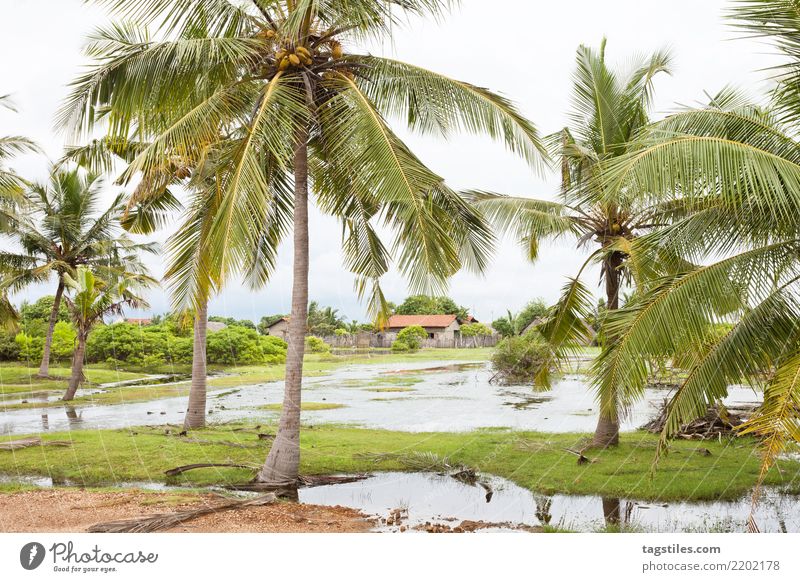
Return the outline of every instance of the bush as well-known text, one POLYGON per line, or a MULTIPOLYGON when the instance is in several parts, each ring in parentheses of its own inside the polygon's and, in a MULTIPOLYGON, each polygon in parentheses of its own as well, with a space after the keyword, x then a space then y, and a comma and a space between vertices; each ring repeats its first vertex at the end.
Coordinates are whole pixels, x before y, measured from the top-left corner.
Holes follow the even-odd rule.
POLYGON ((22 361, 40 361, 43 355, 44 339, 45 338, 29 335, 24 332, 20 332, 15 337, 15 341, 18 346, 19 356, 22 361))
POLYGON ((393 352, 408 352, 412 350, 407 343, 401 340, 395 340, 390 347, 393 352))
POLYGON ((19 360, 20 356, 20 345, 15 341, 16 333, 12 332, 0 332, 0 361, 12 361, 19 360))
POLYGON ((350 334, 350 332, 346 329, 342 328, 338 328, 334 330, 334 334, 338 337, 342 337, 351 335, 350 334))
POLYGON ((305 339, 305 348, 307 352, 312 353, 326 353, 331 351, 331 346, 325 342, 321 338, 314 336, 307 336, 305 339))
POLYGON ((537 331, 523 336, 515 336, 504 339, 498 343, 492 357, 492 363, 498 379, 505 384, 532 384, 536 375, 548 361, 550 354, 550 347, 537 331))
POLYGON ((58 321, 54 328, 51 347, 51 358, 57 361, 63 361, 71 358, 75 348, 76 336, 75 330, 71 324, 63 321, 58 321))
POLYGON ((403 328, 397 335, 396 341, 399 341, 407 345, 409 350, 413 351, 420 349, 423 340, 428 338, 428 334, 422 326, 410 326, 409 327, 403 328))
POLYGON ((235 325, 207 335, 207 357, 209 363, 224 364, 239 364, 243 365, 275 363, 281 363, 285 361, 286 351, 286 343, 278 338, 267 336, 260 336, 255 329, 235 325))

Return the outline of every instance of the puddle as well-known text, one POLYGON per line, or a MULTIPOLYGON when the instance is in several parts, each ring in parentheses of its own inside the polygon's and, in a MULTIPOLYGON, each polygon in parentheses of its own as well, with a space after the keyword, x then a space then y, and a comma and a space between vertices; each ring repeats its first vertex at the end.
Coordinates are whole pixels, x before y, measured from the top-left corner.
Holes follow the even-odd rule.
MULTIPOLYGON (((571 375, 560 378, 549 392, 534 392, 530 386, 501 386, 490 384, 491 370, 487 362, 424 361, 401 364, 347 364, 322 377, 307 378, 304 382, 304 400, 311 402, 333 402, 345 405, 337 410, 303 411, 303 421, 311 424, 332 423, 413 432, 439 431, 454 432, 490 427, 547 432, 591 432, 595 429, 597 404, 584 376, 571 375), (414 390, 383 394, 375 391, 382 388, 409 388, 414 390)), ((146 402, 111 404, 83 404, 77 409, 81 428, 122 428, 141 425, 182 424, 187 402, 185 397, 174 397, 146 402)), ((243 419, 259 422, 277 418, 278 413, 257 409, 263 406, 283 402, 283 381, 209 391, 209 422, 221 422, 243 419)), ((73 416, 65 413, 66 408, 57 406, 6 411, 0 414, 0 435, 24 434, 79 428, 73 416)), ((645 397, 633 407, 622 426, 623 431, 634 430, 649 420, 669 393, 669 388, 651 387, 645 391, 645 397)), ((745 387, 731 386, 727 405, 746 405, 760 400, 760 395, 745 387)))
MULTIPOLYGON (((462 521, 478 521, 496 524, 510 523, 533 527, 546 525, 574 531, 589 532, 601 530, 607 525, 621 525, 624 530, 655 532, 692 532, 747 531, 746 521, 750 510, 749 495, 737 501, 659 503, 594 496, 538 495, 507 480, 497 477, 488 478, 493 494, 488 502, 486 492, 482 487, 467 485, 451 477, 432 473, 407 473, 391 472, 375 474, 363 481, 299 489, 300 502, 330 506, 340 505, 357 509, 367 514, 384 518, 383 524, 378 526, 378 531, 398 531, 401 526, 411 531, 427 522, 455 527, 462 521), (384 520, 399 508, 402 519, 400 523, 386 524, 384 520)), ((762 532, 800 532, 800 504, 797 497, 768 490, 764 493, 755 518, 762 532)), ((507 527, 494 527, 484 531, 512 531, 507 527)))

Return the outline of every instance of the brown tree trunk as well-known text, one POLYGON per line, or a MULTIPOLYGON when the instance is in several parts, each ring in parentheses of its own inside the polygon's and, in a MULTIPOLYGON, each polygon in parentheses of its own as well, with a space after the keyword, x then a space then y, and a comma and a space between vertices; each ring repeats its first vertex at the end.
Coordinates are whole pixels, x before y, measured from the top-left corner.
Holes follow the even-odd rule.
POLYGON ((49 365, 52 341, 53 337, 54 329, 58 319, 58 314, 65 285, 63 278, 60 274, 54 301, 49 320, 48 328, 44 344, 43 356, 37 376, 41 378, 45 378, 49 376, 49 365))
POLYGON ((192 373, 192 377, 187 410, 184 422, 184 430, 205 427, 206 417, 207 383, 207 316, 208 306, 207 299, 204 299, 198 307, 194 322, 192 373))
POLYGON ((66 401, 70 401, 74 399, 77 390, 84 379, 83 369, 86 344, 86 334, 79 330, 77 336, 77 346, 73 355, 72 370, 67 390, 62 400, 66 401))
POLYGON ((296 483, 299 473, 300 450, 299 445, 302 377, 308 309, 309 238, 308 233, 308 166, 306 133, 298 136, 294 160, 294 257, 291 317, 289 322, 284 401, 278 430, 269 454, 256 480, 273 485, 290 485, 296 483))
MULTIPOLYGON (((607 394, 603 392, 600 403, 600 417, 593 437, 592 446, 602 448, 619 445, 619 418, 617 397, 616 393, 607 394)), ((623 257, 620 253, 612 253, 603 263, 603 269, 605 280, 607 304, 607 308, 610 312, 619 308, 620 273, 623 257)), ((605 336, 605 342, 611 342, 616 341, 614 337, 605 336)))

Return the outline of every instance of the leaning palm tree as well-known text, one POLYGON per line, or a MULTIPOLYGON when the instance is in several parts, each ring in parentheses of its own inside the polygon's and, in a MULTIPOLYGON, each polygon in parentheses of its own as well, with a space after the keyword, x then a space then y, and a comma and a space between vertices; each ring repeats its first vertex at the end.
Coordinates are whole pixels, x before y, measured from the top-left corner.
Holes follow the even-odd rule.
MULTIPOLYGON (((440 0, 303 0, 230 2, 226 0, 97 0, 134 25, 118 25, 97 33, 88 51, 98 64, 78 81, 61 115, 62 122, 80 130, 91 129, 97 111, 109 111, 109 136, 125 138, 132 125, 144 135, 159 134, 129 166, 124 179, 149 170, 168 151, 193 152, 199 159, 213 158, 218 170, 220 205, 208 238, 210 265, 222 282, 245 269, 253 248, 267 253, 276 241, 263 236, 265 217, 277 216, 277 232, 293 230, 294 258, 292 302, 283 409, 276 438, 257 479, 273 485, 296 481, 298 475, 301 386, 308 302, 309 193, 313 191, 318 208, 343 222, 345 264, 355 275, 358 294, 369 295, 370 310, 377 316, 387 309, 378 281, 390 266, 391 252, 378 237, 378 224, 394 234, 398 267, 418 289, 443 289, 446 280, 462 266, 483 269, 492 236, 481 217, 410 151, 391 129, 384 116, 402 117, 414 130, 444 134, 461 129, 502 139, 508 148, 538 167, 546 153, 533 126, 507 101, 486 90, 401 62, 360 53, 354 49, 359 40, 390 35, 401 15, 442 15, 450 3, 440 0), (156 23, 162 37, 152 41, 141 26, 156 23), (276 207, 293 209, 292 221, 275 214, 276 207)), ((270 274, 265 262, 257 262, 247 278, 262 282, 270 274)))
MULTIPOLYGON (((800 441, 800 222, 800 142, 797 137, 800 108, 798 81, 800 23, 796 16, 796 1, 763 0, 738 2, 732 13, 743 29, 759 37, 771 37, 788 60, 769 105, 757 105, 728 88, 705 107, 683 111, 648 129, 628 155, 606 169, 608 191, 645 192, 655 201, 693 208, 691 213, 668 228, 638 240, 628 250, 639 264, 647 264, 654 255, 682 258, 700 264, 653 274, 635 303, 609 319, 620 341, 604 351, 597 365, 599 382, 628 400, 642 393, 647 360, 651 355, 677 354, 687 361, 688 374, 669 402, 656 459, 667 450, 668 441, 686 423, 726 396, 729 385, 746 381, 763 390, 764 402, 742 430, 760 436, 764 455, 758 484, 789 443, 800 441), (707 342, 709 325, 723 320, 732 324, 728 332, 707 342)), ((755 503, 760 489, 757 485, 753 497, 755 503)))
POLYGON ((89 268, 81 265, 75 272, 75 278, 68 273, 64 273, 65 284, 69 291, 64 297, 73 324, 76 330, 76 346, 73 356, 71 375, 66 392, 62 399, 67 402, 73 399, 80 385, 84 380, 83 367, 87 339, 93 327, 107 316, 121 314, 125 307, 136 308, 146 307, 147 303, 137 295, 139 289, 155 283, 153 279, 141 273, 123 273, 117 280, 107 282, 97 278, 89 268))
POLYGON ((25 215, 17 212, 11 236, 19 243, 20 252, 0 251, 0 264, 5 275, 0 285, 4 289, 19 290, 34 282, 45 282, 54 273, 58 282, 44 345, 43 355, 38 376, 48 377, 52 337, 66 283, 64 277, 68 274, 74 275, 79 265, 88 265, 98 272, 136 270, 140 267, 139 252, 155 252, 156 245, 136 243, 122 233, 119 222, 124 209, 123 194, 116 196, 108 207, 98 214, 103 182, 99 175, 77 169, 55 169, 47 184, 32 184, 26 196, 25 215))
MULTIPOLYGON (((669 73, 670 57, 668 53, 658 52, 636 64, 627 76, 614 71, 605 63, 605 38, 598 51, 582 45, 577 52, 570 125, 549 138, 555 155, 561 162, 562 188, 560 202, 506 196, 484 192, 472 192, 468 195, 501 229, 509 231, 517 237, 531 260, 536 259, 540 240, 572 236, 580 249, 591 244, 596 248, 574 278, 569 280, 558 303, 553 307, 547 320, 538 327, 553 348, 553 358, 546 361, 534 381, 541 388, 549 388, 549 370, 556 361, 567 356, 575 342, 586 336, 586 321, 594 308, 591 293, 580 279, 584 271, 591 263, 599 263, 607 310, 620 308, 620 288, 630 280, 625 244, 658 225, 662 211, 640 198, 602 197, 598 179, 603 163, 626 153, 632 137, 648 123, 648 112, 652 99, 654 78, 660 73, 669 73)), ((594 446, 605 447, 617 444, 619 439, 619 412, 615 393, 604 391, 599 393, 600 415, 593 441, 594 446)), ((616 338, 606 333, 605 341, 612 344, 616 338)))

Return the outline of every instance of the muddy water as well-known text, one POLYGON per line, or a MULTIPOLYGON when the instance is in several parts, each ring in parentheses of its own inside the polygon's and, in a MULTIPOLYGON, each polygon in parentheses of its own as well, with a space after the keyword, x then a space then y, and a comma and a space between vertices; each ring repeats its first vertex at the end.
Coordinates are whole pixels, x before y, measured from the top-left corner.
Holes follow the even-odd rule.
MULTIPOLYGON (((496 477, 488 478, 494 493, 489 502, 483 488, 462 483, 450 477, 431 473, 391 473, 379 473, 363 481, 301 489, 298 494, 301 502, 325 505, 341 505, 358 509, 368 514, 386 518, 393 510, 401 509, 403 517, 401 524, 378 526, 384 531, 397 531, 402 524, 411 530, 428 522, 455 526, 464 520, 539 526, 547 525, 574 531, 598 531, 609 525, 618 525, 627 530, 668 532, 697 531, 747 531, 746 521, 750 510, 750 497, 736 501, 655 503, 624 499, 605 499, 596 496, 538 495, 507 480, 496 477)), ((756 512, 756 521, 762 531, 779 532, 800 532, 800 505, 797 498, 767 490, 756 512)), ((489 530, 508 530, 508 527, 496 527, 489 530)))
MULTIPOLYGON (((503 427, 550 432, 585 432, 593 430, 596 420, 597 406, 584 376, 576 375, 562 377, 549 392, 536 393, 528 386, 507 387, 490 384, 491 370, 486 362, 460 363, 432 361, 400 364, 355 364, 343 366, 327 376, 306 379, 304 385, 304 401, 345 405, 337 409, 303 412, 305 423, 344 423, 359 426, 416 432, 429 431, 466 431, 486 427, 503 427)), ((18 434, 75 429, 116 428, 182 422, 186 404, 185 396, 146 402, 110 405, 91 405, 3 411, 0 402, 0 434, 18 434)), ((259 406, 282 402, 283 382, 272 382, 263 384, 213 391, 209 395, 209 420, 213 422, 240 419, 277 419, 278 412, 259 410, 259 406)), ((648 420, 656 408, 669 394, 669 389, 647 389, 644 399, 634 407, 623 425, 622 430, 633 430, 648 420)), ((760 397, 748 388, 732 386, 727 404, 737 404, 757 401, 760 397)))

